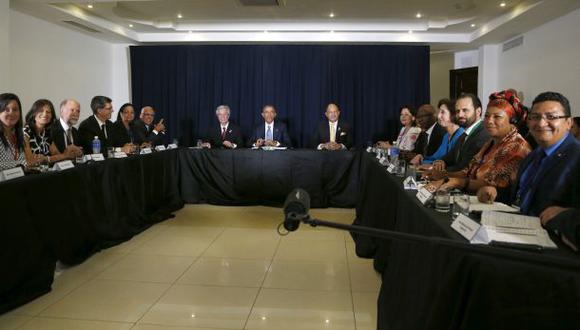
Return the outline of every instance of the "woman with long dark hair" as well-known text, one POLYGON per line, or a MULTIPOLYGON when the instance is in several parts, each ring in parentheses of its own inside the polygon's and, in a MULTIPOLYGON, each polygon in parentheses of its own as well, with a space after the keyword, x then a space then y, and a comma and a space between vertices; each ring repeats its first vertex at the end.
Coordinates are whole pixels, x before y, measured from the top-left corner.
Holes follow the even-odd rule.
POLYGON ((24 141, 22 127, 22 122, 21 103, 19 99, 15 94, 9 93, 0 94, 0 170, 12 168, 21 165, 26 165, 26 160, 24 154, 24 141))

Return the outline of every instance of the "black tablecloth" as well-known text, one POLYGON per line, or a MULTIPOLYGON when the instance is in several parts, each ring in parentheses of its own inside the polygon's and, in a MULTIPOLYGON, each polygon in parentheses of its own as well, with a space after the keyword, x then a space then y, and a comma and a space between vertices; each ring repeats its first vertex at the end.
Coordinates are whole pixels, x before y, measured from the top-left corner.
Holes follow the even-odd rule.
POLYGON ((32 175, 0 184, 0 197, 3 213, 0 230, 1 240, 0 260, 3 269, 0 273, 0 313, 32 299, 50 290, 56 261, 60 261, 66 264, 78 264, 98 250, 123 242, 157 222, 166 219, 183 206, 178 190, 179 170, 177 158, 180 151, 174 150, 154 154, 130 157, 125 159, 114 159, 83 165, 61 172, 32 175))
POLYGON ((378 329, 509 329, 518 328, 575 329, 580 319, 580 262, 577 256, 565 247, 539 254, 484 246, 471 246, 450 227, 451 220, 448 214, 442 214, 421 205, 413 191, 405 191, 402 187, 402 180, 389 174, 370 154, 361 156, 361 185, 357 208, 356 224, 422 235, 431 239, 425 243, 410 243, 373 239, 356 236, 356 252, 361 255, 375 258, 375 268, 382 273, 382 283, 378 305, 378 329))
POLYGON ((360 154, 356 152, 346 151, 289 150, 271 151, 242 149, 238 150, 223 150, 193 149, 188 153, 182 153, 180 158, 181 168, 181 196, 188 203, 204 202, 221 205, 249 205, 253 204, 272 205, 281 205, 288 194, 295 188, 303 188, 310 194, 312 207, 353 207, 356 202, 360 154))

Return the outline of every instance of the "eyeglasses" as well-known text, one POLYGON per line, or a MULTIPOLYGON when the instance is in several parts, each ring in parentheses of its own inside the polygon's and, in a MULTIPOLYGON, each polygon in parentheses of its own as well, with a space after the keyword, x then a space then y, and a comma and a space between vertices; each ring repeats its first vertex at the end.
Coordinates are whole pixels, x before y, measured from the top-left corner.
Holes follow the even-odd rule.
POLYGON ((559 115, 551 113, 542 114, 538 113, 530 113, 527 118, 528 120, 533 121, 539 121, 543 118, 547 121, 553 121, 564 118, 568 118, 570 116, 566 115, 559 115))

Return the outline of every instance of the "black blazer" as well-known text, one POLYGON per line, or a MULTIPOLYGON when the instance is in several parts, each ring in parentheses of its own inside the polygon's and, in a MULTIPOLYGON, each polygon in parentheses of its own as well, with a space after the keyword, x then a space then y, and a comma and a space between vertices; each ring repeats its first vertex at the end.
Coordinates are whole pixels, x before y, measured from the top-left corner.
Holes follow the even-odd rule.
POLYGON ((237 145, 238 148, 244 147, 241 129, 236 125, 229 121, 228 126, 226 132, 225 137, 222 141, 221 130, 221 125, 215 126, 209 129, 206 140, 211 144, 212 148, 223 148, 223 141, 229 141, 237 145))
POLYGON ((489 133, 484 129, 483 121, 471 133, 465 142, 461 146, 458 142, 447 154, 443 156, 441 160, 445 161, 448 172, 452 172, 459 171, 466 167, 472 159, 480 150, 483 146, 490 138, 489 133))
MULTIPOLYGON (((281 147, 292 147, 292 143, 285 124, 279 121, 274 121, 273 138, 274 140, 279 142, 281 147)), ((252 135, 247 145, 251 146, 260 138, 265 139, 265 123, 263 122, 252 130, 252 135)))
POLYGON ((436 123, 431 133, 431 137, 427 143, 427 135, 426 131, 422 131, 419 135, 413 151, 416 154, 420 154, 424 156, 424 157, 432 155, 437 151, 442 142, 444 135, 448 132, 445 128, 436 123))
POLYGON ((559 214, 546 224, 546 228, 559 233, 561 236, 565 236, 568 240, 576 246, 580 248, 580 210, 579 206, 580 201, 577 201, 576 207, 565 211, 559 214))
POLYGON ((122 122, 122 120, 118 119, 113 125, 114 128, 112 136, 112 146, 117 147, 123 147, 124 145, 128 143, 132 143, 132 136, 133 134, 130 125, 130 130, 128 131, 125 127, 122 122))
MULTIPOLYGON (((55 144, 59 152, 63 153, 67 146, 65 139, 65 131, 60 122, 60 120, 56 120, 51 127, 51 139, 55 144)), ((81 143, 78 131, 74 126, 71 126, 71 132, 73 139, 73 144, 81 147, 81 143)))
MULTIPOLYGON (((348 149, 352 148, 353 140, 353 133, 350 124, 344 121, 340 120, 337 123, 336 135, 335 139, 337 143, 342 144, 348 149)), ((326 143, 330 141, 330 130, 328 120, 320 122, 311 139, 311 147, 316 149, 319 144, 326 143)))
POLYGON ((108 139, 104 134, 99 125, 94 115, 92 115, 80 123, 79 129, 80 143, 83 148, 83 152, 86 154, 92 154, 92 142, 95 136, 98 136, 101 143, 101 153, 105 154, 108 147, 113 147, 112 142, 112 138, 114 134, 114 127, 113 123, 109 119, 105 122, 107 133, 108 139))
MULTIPOLYGON (((531 195, 529 215, 537 216, 547 207, 556 205, 563 207, 579 207, 580 203, 580 142, 570 133, 557 150, 549 157, 545 159, 540 172, 536 175, 539 179, 531 189, 531 195)), ((517 180, 512 189, 511 202, 515 201, 521 177, 525 170, 535 158, 538 152, 543 152, 542 148, 536 148, 521 162, 518 173, 517 180)))
POLYGON ((134 143, 138 144, 142 144, 144 142, 150 142, 153 146, 160 145, 164 144, 165 134, 160 132, 157 134, 153 133, 154 125, 148 125, 148 129, 146 124, 140 119, 135 119, 131 124, 133 135, 133 139, 134 143))

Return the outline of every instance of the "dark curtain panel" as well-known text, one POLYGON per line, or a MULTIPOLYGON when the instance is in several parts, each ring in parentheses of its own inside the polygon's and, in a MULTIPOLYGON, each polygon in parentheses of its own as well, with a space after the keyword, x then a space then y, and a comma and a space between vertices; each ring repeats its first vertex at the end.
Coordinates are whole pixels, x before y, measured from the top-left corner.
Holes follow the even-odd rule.
POLYGON ((133 102, 138 108, 149 104, 160 111, 156 119, 165 118, 169 139, 178 138, 182 144, 189 145, 196 139, 205 135, 209 126, 216 124, 215 109, 220 104, 229 105, 232 111, 231 120, 241 126, 247 137, 252 127, 261 122, 260 112, 263 105, 272 104, 276 106, 279 120, 286 121, 295 146, 306 147, 318 122, 323 119, 326 105, 330 102, 336 102, 341 108, 341 117, 351 123, 354 129, 355 144, 361 146, 372 140, 393 138, 400 128, 398 109, 403 104, 418 105, 429 102, 429 46, 371 45, 174 45, 170 46, 130 46, 133 102))

